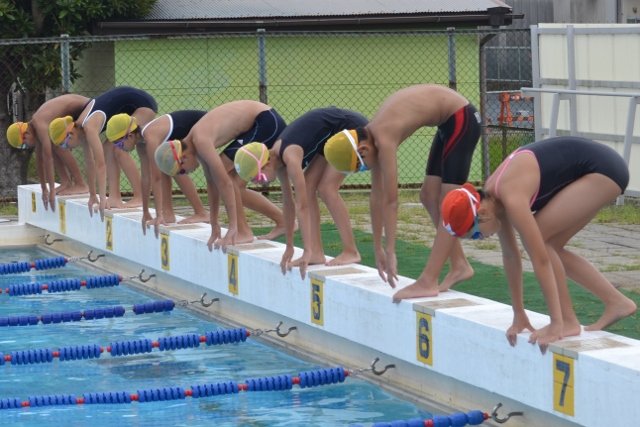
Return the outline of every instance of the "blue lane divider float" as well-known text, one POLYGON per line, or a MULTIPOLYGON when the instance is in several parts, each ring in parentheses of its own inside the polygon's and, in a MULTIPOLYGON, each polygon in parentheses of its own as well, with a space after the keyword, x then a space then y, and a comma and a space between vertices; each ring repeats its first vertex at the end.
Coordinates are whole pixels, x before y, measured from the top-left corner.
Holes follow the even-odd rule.
MULTIPOLYGON (((85 279, 75 278, 70 278, 57 280, 46 283, 34 282, 36 283, 22 283, 12 284, 4 289, 4 293, 10 296, 22 296, 40 294, 44 291, 50 293, 54 293, 80 290, 82 288, 91 289, 118 286, 123 279, 120 275, 105 275, 103 276, 96 276, 85 279)), ((3 289, 0 289, 0 293, 2 293, 3 289)))
POLYGON ((349 371, 342 367, 334 367, 301 372, 296 377, 287 374, 260 378, 248 379, 243 383, 232 381, 205 384, 193 385, 188 388, 178 387, 168 387, 138 390, 134 393, 124 391, 85 393, 80 396, 76 396, 68 394, 30 396, 24 400, 16 398, 0 398, 0 409, 14 409, 24 407, 55 406, 89 404, 116 404, 131 403, 135 401, 142 403, 158 401, 179 400, 187 397, 198 398, 252 391, 275 391, 292 389, 294 384, 302 388, 307 388, 344 382, 345 378, 349 375, 349 371))
POLYGON ((219 329, 215 331, 209 331, 202 335, 194 334, 188 334, 176 336, 161 337, 154 341, 147 339, 129 340, 110 343, 107 347, 94 344, 63 347, 57 349, 37 349, 13 351, 7 354, 0 353, 0 366, 7 364, 18 365, 36 364, 53 362, 56 358, 61 361, 68 361, 92 359, 100 358, 105 351, 114 357, 131 355, 151 352, 155 347, 160 351, 167 351, 199 347, 202 343, 207 346, 229 344, 244 342, 252 334, 244 328, 237 328, 233 329, 219 329))
MULTIPOLYGON (((491 417, 489 414, 479 410, 475 410, 465 413, 460 412, 448 415, 437 415, 432 418, 426 419, 418 418, 407 420, 399 420, 387 422, 378 422, 371 425, 373 427, 463 427, 469 425, 479 425, 491 417)), ((349 427, 363 427, 361 424, 353 424, 349 427)))
MULTIPOLYGON (((0 317, 0 327, 7 326, 23 326, 36 325, 40 323, 46 324, 57 323, 74 322, 84 320, 92 320, 106 318, 120 317, 124 316, 126 309, 122 306, 108 307, 75 311, 53 313, 38 315, 21 315, 4 317, 0 317)), ((131 308, 135 315, 171 311, 175 306, 175 302, 171 300, 158 300, 135 305, 131 308)))
POLYGON ((23 273, 32 270, 30 269, 42 270, 59 268, 65 266, 69 260, 66 258, 61 256, 51 258, 37 259, 33 261, 25 261, 0 264, 0 275, 15 274, 23 273))

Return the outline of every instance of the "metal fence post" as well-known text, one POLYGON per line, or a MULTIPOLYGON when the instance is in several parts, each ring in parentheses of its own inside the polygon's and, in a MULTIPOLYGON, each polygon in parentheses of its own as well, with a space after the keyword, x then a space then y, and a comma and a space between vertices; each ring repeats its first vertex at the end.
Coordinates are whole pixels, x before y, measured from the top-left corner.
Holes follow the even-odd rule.
POLYGON ((483 35, 479 42, 479 69, 480 99, 480 108, 482 124, 481 142, 482 158, 482 180, 485 181, 491 173, 490 166, 489 137, 487 130, 487 121, 488 113, 487 102, 487 45, 495 36, 495 34, 483 35))
POLYGON ((69 51, 70 51, 69 34, 61 34, 60 50, 61 54, 61 76, 62 88, 64 92, 70 92, 71 81, 70 74, 71 70, 70 65, 70 56, 69 51))
POLYGON ((265 104, 268 104, 267 83, 266 53, 266 49, 265 44, 266 44, 265 29, 257 29, 258 47, 258 55, 259 77, 259 101, 265 104))
POLYGON ((450 27, 447 28, 448 36, 448 58, 449 64, 448 68, 449 76, 449 87, 454 90, 457 90, 456 62, 456 55, 455 32, 455 28, 450 27))

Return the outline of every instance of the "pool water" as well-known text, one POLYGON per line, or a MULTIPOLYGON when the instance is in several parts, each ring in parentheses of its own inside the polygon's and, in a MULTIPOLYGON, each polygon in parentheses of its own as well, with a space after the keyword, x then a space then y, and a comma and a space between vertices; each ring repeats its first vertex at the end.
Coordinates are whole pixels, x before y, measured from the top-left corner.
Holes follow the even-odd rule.
MULTIPOLYGON (((333 426, 432 417, 428 411, 402 400, 359 378, 347 377, 343 383, 302 389, 294 385, 292 390, 255 392, 145 403, 50 406, 0 410, 0 426, 33 426, 54 425, 103 427, 107 426, 333 426)), ((62 394, 77 396, 90 392, 120 392, 135 393, 139 390, 179 386, 188 389, 192 386, 227 381, 243 382, 247 379, 286 374, 297 376, 299 372, 331 367, 308 362, 268 346, 250 336, 244 343, 168 351, 155 350, 140 355, 112 357, 106 351, 97 359, 62 362, 56 358, 50 363, 0 366, 0 399, 13 398, 23 401, 29 397, 62 394)), ((52 349, 67 346, 97 344, 105 347, 112 342, 145 338, 155 341, 160 337, 196 333, 200 335, 226 327, 200 317, 185 309, 177 307, 171 312, 136 315, 130 310, 133 305, 157 299, 121 284, 117 287, 25 296, 0 295, 0 316, 34 315, 120 305, 126 309, 125 317, 44 325, 0 327, 0 352, 7 354, 15 350, 52 349)), ((65 278, 82 278, 107 274, 76 263, 69 263, 63 268, 0 276, 0 286, 3 290, 11 284, 27 282, 48 282, 65 278)), ((48 258, 56 255, 38 247, 0 248, 0 263, 48 258)))

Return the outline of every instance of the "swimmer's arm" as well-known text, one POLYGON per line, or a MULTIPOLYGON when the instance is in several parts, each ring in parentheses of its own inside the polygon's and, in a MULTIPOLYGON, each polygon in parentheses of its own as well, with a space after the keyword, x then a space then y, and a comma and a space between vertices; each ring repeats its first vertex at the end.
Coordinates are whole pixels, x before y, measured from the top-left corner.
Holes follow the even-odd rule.
POLYGON ((396 241, 397 213, 397 199, 398 195, 397 184, 397 145, 391 141, 387 141, 381 140, 377 142, 378 148, 378 162, 381 175, 382 189, 382 210, 383 226, 385 238, 385 249, 388 254, 394 254, 396 241))
POLYGON ((48 182, 49 191, 55 193, 55 179, 53 154, 50 140, 48 134, 48 124, 42 124, 38 121, 32 121, 35 130, 36 150, 36 165, 42 189, 45 190, 48 182))
POLYGON ((87 182, 89 190, 90 197, 96 197, 96 193, 95 174, 94 160, 90 149, 87 144, 83 144, 83 152, 84 156, 85 170, 87 177, 87 182))
MULTIPOLYGON (((94 183, 97 178, 97 190, 98 194, 102 200, 106 200, 106 172, 105 157, 100 136, 100 131, 103 125, 104 119, 101 115, 97 114, 88 119, 83 126, 86 142, 93 156, 93 166, 90 171, 86 164, 88 179, 94 183)), ((96 190, 94 185, 94 195, 96 190)), ((90 188, 91 191, 91 183, 90 188)))
MULTIPOLYGON (((141 144, 137 144, 135 146, 140 162, 142 193, 142 204, 143 214, 149 215, 149 206, 151 185, 150 174, 151 174, 147 147, 141 144)), ((154 198, 156 198, 160 191, 159 185, 153 187, 154 198)))
POLYGON ((295 226, 295 218, 296 214, 295 207, 295 202, 292 191, 288 173, 285 167, 279 169, 277 173, 281 186, 283 205, 282 209, 285 227, 286 246, 293 248, 293 241, 295 226))
POLYGON ((204 164, 208 166, 209 171, 211 178, 225 205, 229 223, 229 231, 233 231, 234 235, 238 229, 237 216, 237 207, 235 201, 235 193, 233 184, 229 176, 219 155, 212 144, 208 140, 203 143, 197 143, 194 139, 194 144, 196 144, 198 154, 204 164))
POLYGON ((43 162, 43 158, 42 149, 37 141, 36 143, 35 150, 35 161, 36 171, 40 182, 41 188, 43 194, 48 193, 47 183, 46 176, 45 168, 43 162))
MULTIPOLYGON (((142 207, 145 214, 149 215, 150 199, 150 190, 152 191, 156 213, 156 218, 162 218, 162 203, 164 199, 162 173, 157 166, 154 159, 155 151, 164 138, 156 136, 152 129, 146 129, 141 135, 144 141, 143 144, 136 143, 136 149, 139 154, 141 168, 142 190, 142 207)), ((171 178, 167 176, 167 181, 170 182, 171 178)))
POLYGON ((504 206, 507 217, 521 237, 524 246, 530 258, 536 276, 547 304, 550 318, 552 322, 562 322, 562 315, 558 292, 558 287, 550 258, 542 235, 534 216, 529 207, 529 200, 520 193, 512 192, 510 195, 502 197, 502 202, 504 206))
POLYGON ((370 213, 373 237, 374 247, 377 250, 382 250, 383 241, 382 240, 383 222, 382 205, 383 200, 382 197, 382 187, 381 172, 377 169, 371 169, 371 191, 369 203, 370 205, 370 213))
POLYGON ((502 250, 502 257, 504 269, 511 297, 514 314, 519 316, 524 313, 523 292, 523 273, 521 256, 514 229, 507 219, 501 219, 501 227, 498 236, 502 250))
POLYGON ((212 227, 218 224, 219 212, 219 195, 218 190, 213 181, 213 178, 208 166, 206 163, 202 162, 201 164, 203 169, 204 174, 207 184, 207 195, 209 203, 210 219, 210 223, 212 227))
POLYGON ((303 151, 301 147, 297 145, 291 145, 284 150, 283 157, 283 161, 286 166, 286 171, 290 181, 293 185, 293 189, 295 193, 295 216, 297 217, 302 237, 304 250, 310 256, 309 248, 311 233, 310 215, 306 191, 306 183, 303 170, 301 166, 303 157, 303 151))

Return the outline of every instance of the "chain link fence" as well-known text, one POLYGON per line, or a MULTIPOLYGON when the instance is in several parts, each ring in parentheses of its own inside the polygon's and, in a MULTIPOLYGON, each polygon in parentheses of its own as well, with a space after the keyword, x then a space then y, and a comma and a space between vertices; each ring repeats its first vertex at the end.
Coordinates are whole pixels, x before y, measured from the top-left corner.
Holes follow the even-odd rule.
MULTIPOLYGON (((62 87, 46 94, 29 94, 50 98, 66 91, 93 97, 114 86, 127 85, 144 89, 157 99, 160 114, 182 109, 211 109, 223 103, 240 99, 254 99, 270 104, 289 122, 310 109, 332 105, 358 111, 371 118, 383 100, 396 90, 418 83, 433 83, 452 87, 470 100, 482 113, 484 132, 473 161, 470 180, 480 184, 510 151, 533 140, 533 103, 514 94, 520 87, 531 86, 530 34, 528 30, 451 30, 442 31, 388 32, 264 32, 174 36, 66 37, 25 41, 2 42, 1 49, 22 49, 25 43, 47 44, 61 52, 62 87), (69 51, 83 48, 80 60, 71 61, 69 51)), ((401 145, 398 162, 400 185, 408 187, 422 184, 428 153, 436 128, 422 128, 401 145)), ((8 96, 11 120, 27 120, 32 112, 22 107, 21 94, 19 84, 8 96)), ((347 178, 344 185, 348 188, 366 188, 369 184, 370 174, 355 174, 347 178)), ((192 174, 198 189, 206 190, 206 183, 201 171, 192 174)), ((131 189, 123 176, 122 188, 125 192, 131 189)), ((82 166, 83 158, 78 151, 77 160, 82 166)))

